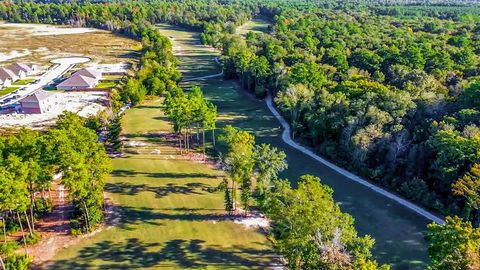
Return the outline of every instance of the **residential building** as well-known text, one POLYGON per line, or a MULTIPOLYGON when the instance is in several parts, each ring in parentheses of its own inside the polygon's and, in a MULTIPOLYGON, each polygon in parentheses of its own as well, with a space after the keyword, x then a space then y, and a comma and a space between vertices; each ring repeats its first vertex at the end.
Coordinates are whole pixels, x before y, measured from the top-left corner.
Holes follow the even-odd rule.
POLYGON ((11 70, 21 79, 25 78, 27 76, 34 74, 36 70, 36 66, 34 65, 30 65, 23 63, 14 63, 7 67, 7 68, 11 70))
POLYGON ((75 74, 70 77, 62 82, 58 84, 56 88, 59 90, 67 90, 86 89, 93 88, 98 84, 98 80, 94 78, 77 74, 75 74))
POLYGON ((79 70, 75 72, 72 76, 76 75, 80 75, 93 78, 97 80, 98 81, 102 79, 102 72, 99 71, 99 70, 91 68, 86 68, 79 70))
POLYGON ((3 79, 0 78, 0 88, 7 87, 11 85, 11 80, 9 78, 3 79))
POLYGON ((27 114, 39 114, 44 113, 50 110, 54 106, 57 101, 57 98, 55 93, 50 92, 41 90, 35 92, 20 100, 20 107, 23 112, 27 114))
POLYGON ((0 68, 0 80, 5 81, 8 79, 11 81, 9 82, 13 82, 19 79, 19 78, 12 70, 5 68, 0 68))

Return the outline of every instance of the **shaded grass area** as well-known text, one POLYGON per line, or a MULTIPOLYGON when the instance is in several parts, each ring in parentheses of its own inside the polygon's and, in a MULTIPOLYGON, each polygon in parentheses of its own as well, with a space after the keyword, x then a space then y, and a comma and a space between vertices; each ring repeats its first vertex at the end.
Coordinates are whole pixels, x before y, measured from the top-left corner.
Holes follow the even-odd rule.
POLYGON ((222 178, 221 173, 204 164, 194 163, 179 156, 176 149, 156 139, 164 132, 170 130, 170 126, 165 122, 160 99, 156 99, 136 108, 127 111, 122 120, 124 134, 130 141, 141 142, 141 146, 133 147, 140 154, 131 154, 123 158, 113 160, 113 171, 105 189, 108 195, 118 205, 116 210, 121 214, 118 224, 83 240, 78 244, 62 250, 50 265, 49 269, 199 269, 265 269, 274 257, 266 239, 262 233, 234 223, 223 215, 223 193, 216 189, 222 178), (160 150, 159 154, 151 154, 152 149, 160 150))

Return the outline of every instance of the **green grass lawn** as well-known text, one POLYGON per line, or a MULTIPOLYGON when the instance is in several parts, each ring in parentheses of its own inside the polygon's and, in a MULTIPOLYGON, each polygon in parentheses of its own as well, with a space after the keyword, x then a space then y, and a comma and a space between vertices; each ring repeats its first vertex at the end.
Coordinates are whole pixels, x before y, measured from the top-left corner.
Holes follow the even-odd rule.
POLYGON ((101 81, 97 86, 96 84, 95 88, 100 88, 104 89, 111 88, 115 87, 117 84, 117 82, 106 81, 101 81))
POLYGON ((199 269, 263 269, 272 260, 273 254, 264 235, 253 229, 248 229, 223 217, 223 192, 215 190, 222 178, 222 173, 205 164, 197 163, 183 159, 172 146, 166 144, 162 139, 162 133, 171 130, 162 113, 160 100, 147 102, 143 105, 127 111, 122 120, 124 134, 130 141, 141 142, 146 145, 128 148, 138 153, 113 160, 114 170, 106 186, 106 190, 122 214, 119 224, 81 241, 80 243, 60 251, 49 269, 199 269))
POLYGON ((120 80, 123 76, 124 75, 104 75, 102 79, 102 80, 109 81, 116 81, 120 80))
POLYGON ((26 85, 34 81, 36 79, 30 78, 26 78, 28 79, 19 80, 12 83, 12 84, 17 85, 26 85))
POLYGON ((173 41, 173 50, 180 62, 179 69, 182 73, 184 78, 190 78, 203 76, 218 73, 221 71, 220 67, 212 61, 218 54, 218 52, 211 48, 201 44, 199 38, 199 33, 188 31, 179 27, 162 24, 156 25, 162 33, 173 41))
POLYGON ((252 20, 237 28, 237 34, 244 36, 249 32, 260 33, 264 33, 268 32, 268 28, 270 24, 269 22, 262 18, 256 18, 252 20))
POLYGON ((6 88, 1 88, 0 91, 0 96, 2 96, 10 93, 20 88, 18 87, 4 87, 6 88))

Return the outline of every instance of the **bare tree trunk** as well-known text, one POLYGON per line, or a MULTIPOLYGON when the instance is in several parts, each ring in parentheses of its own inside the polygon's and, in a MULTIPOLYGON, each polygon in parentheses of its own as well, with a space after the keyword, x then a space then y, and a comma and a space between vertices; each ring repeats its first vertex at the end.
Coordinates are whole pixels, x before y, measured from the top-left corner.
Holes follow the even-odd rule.
POLYGON ((85 212, 86 224, 88 232, 89 230, 90 232, 90 227, 89 216, 88 209, 84 200, 82 200, 85 212))
POLYGON ((205 161, 206 150, 205 147, 205 129, 202 130, 202 134, 203 144, 202 142, 203 148, 203 160, 205 161))
POLYGON ((33 233, 32 229, 29 218, 26 212, 27 211, 24 211, 24 215, 26 219, 27 224, 29 231, 29 233, 32 237, 33 233))
MULTIPOLYGON (((33 188, 33 181, 30 181, 30 215, 31 223, 30 221, 31 227, 31 232, 33 232, 35 230, 34 225, 34 214, 35 200, 33 188)), ((29 218, 27 217, 26 217, 27 219, 29 218)))
POLYGON ((0 254, 0 262, 1 270, 6 270, 3 260, 0 254))
POLYGON ((7 242, 6 227, 6 221, 5 217, 2 217, 3 230, 4 240, 5 245, 7 242))
POLYGON ((197 143, 201 142, 200 141, 199 132, 199 128, 197 125, 196 130, 196 135, 197 143))
POLYGON ((28 252, 26 240, 25 235, 19 213, 17 211, 17 216, 19 224, 21 229, 23 241, 26 255, 28 256, 28 252))
POLYGON ((212 129, 212 135, 213 145, 215 148, 216 143, 215 136, 215 128, 212 129))
POLYGON ((183 155, 182 142, 181 134, 180 132, 179 140, 180 150, 180 154, 183 155))
POLYGON ((236 198, 235 185, 235 181, 232 180, 232 194, 231 198, 232 196, 233 211, 236 211, 236 198))

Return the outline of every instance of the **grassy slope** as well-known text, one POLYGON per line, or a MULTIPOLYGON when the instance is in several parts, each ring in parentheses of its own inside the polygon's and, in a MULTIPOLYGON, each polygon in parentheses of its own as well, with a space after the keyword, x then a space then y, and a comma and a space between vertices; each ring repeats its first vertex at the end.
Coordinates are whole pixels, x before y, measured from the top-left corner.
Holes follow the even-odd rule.
MULTIPOLYGON (((125 135, 129 140, 148 144, 130 150, 137 153, 113 161, 114 171, 107 184, 107 191, 114 202, 118 204, 123 214, 119 225, 112 227, 59 252, 50 268, 55 269, 104 269, 109 268, 122 269, 191 268, 211 268, 220 269, 257 268, 264 269, 273 256, 267 240, 263 234, 226 220, 220 216, 223 212, 223 193, 211 190, 222 181, 219 172, 204 164, 195 163, 182 159, 173 147, 167 145, 161 137, 162 133, 171 129, 161 110, 160 101, 156 100, 127 111, 122 120, 125 135), (161 154, 151 154, 159 149, 161 154)), ((219 68, 208 65, 205 70, 195 70, 195 74, 207 73, 219 68)))
MULTIPOLYGON (((342 210, 347 212, 354 216, 356 221, 356 226, 360 234, 371 234, 376 240, 376 245, 374 251, 374 255, 380 262, 393 264, 394 269, 424 269, 427 258, 426 245, 423 236, 428 221, 388 199, 360 185, 353 182, 287 145, 281 139, 281 126, 269 111, 264 102, 254 98, 239 88, 235 81, 225 81, 217 79, 184 83, 185 88, 195 84, 201 86, 207 98, 217 105, 219 112, 218 128, 230 124, 251 131, 256 135, 257 143, 269 143, 285 151, 288 157, 289 169, 280 176, 289 179, 294 182, 303 174, 313 174, 321 177, 322 181, 334 189, 334 199, 341 204, 342 210)), ((195 63, 194 57, 187 62, 195 63)), ((177 39, 177 43, 183 41, 177 39)), ((184 46, 188 46, 188 40, 184 46)))

